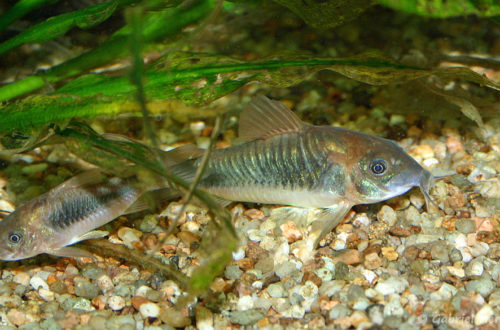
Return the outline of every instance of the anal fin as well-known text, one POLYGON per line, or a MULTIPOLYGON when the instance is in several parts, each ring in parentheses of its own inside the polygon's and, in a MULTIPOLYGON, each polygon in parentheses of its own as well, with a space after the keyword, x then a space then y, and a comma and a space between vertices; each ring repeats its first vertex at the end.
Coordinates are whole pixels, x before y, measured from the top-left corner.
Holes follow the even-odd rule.
POLYGON ((109 233, 108 231, 100 230, 94 230, 77 237, 71 241, 70 245, 75 243, 80 242, 85 240, 102 238, 108 235, 109 233))

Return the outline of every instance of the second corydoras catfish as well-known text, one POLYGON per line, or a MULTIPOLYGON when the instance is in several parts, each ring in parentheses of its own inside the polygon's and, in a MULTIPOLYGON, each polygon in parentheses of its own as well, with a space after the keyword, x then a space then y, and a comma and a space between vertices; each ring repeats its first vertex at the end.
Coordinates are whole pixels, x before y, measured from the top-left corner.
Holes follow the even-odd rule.
MULTIPOLYGON (((393 141, 338 127, 315 126, 304 123, 289 109, 281 103, 258 95, 249 104, 240 117, 239 136, 245 143, 227 148, 214 150, 198 187, 226 200, 288 205, 301 208, 281 208, 275 214, 278 222, 293 220, 308 232, 308 245, 312 249, 320 238, 340 222, 352 206, 357 204, 376 203, 402 194, 414 187, 419 187, 429 205, 429 190, 435 181, 433 175, 421 166, 393 141)), ((193 158, 174 165, 173 170, 188 180, 192 179, 201 158, 193 158)))

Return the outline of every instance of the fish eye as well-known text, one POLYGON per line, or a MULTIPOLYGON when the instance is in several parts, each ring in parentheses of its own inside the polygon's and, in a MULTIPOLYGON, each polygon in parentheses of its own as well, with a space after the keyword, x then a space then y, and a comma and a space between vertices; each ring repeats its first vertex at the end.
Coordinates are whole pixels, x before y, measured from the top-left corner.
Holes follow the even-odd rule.
POLYGON ((12 232, 8 234, 8 238, 9 242, 14 244, 18 244, 22 241, 23 237, 20 233, 16 232, 12 232))
POLYGON ((383 175, 386 171, 387 169, 387 163, 385 160, 381 159, 376 159, 372 161, 369 168, 374 175, 379 176, 383 175))

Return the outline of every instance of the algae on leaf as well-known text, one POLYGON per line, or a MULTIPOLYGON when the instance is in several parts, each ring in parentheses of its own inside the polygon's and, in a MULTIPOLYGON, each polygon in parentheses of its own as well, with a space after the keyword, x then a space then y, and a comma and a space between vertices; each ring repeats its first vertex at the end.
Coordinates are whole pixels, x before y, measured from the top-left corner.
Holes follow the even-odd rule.
POLYGON ((370 0, 331 0, 327 1, 305 0, 273 0, 276 2, 287 7, 304 20, 307 24, 319 29, 331 28, 347 22, 357 17, 365 10, 374 4, 374 1, 370 0))

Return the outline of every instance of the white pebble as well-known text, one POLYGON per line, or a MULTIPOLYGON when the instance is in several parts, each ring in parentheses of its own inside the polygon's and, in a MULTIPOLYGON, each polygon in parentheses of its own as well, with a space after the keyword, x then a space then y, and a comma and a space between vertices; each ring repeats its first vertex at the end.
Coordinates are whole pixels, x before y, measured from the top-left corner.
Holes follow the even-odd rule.
POLYGON ((21 273, 16 274, 13 279, 14 282, 25 286, 29 285, 30 281, 30 275, 24 272, 19 272, 21 273))
POLYGON ((489 322, 494 315, 494 311, 490 305, 485 303, 477 313, 474 318, 474 323, 476 326, 480 326, 485 324, 489 322))
POLYGON ((264 236, 260 230, 254 229, 252 229, 248 231, 248 238, 254 242, 260 242, 264 236))
POLYGON ((150 287, 143 285, 136 289, 135 294, 136 296, 140 296, 146 298, 147 293, 153 290, 150 287))
POLYGON ((425 167, 429 168, 438 164, 439 164, 439 161, 435 158, 430 158, 423 160, 423 162, 422 162, 425 167))
POLYGON ((390 207, 386 205, 385 204, 377 214, 377 217, 379 221, 383 221, 387 223, 390 226, 394 226, 397 221, 397 216, 395 211, 390 207))
POLYGON ((375 290, 384 295, 391 295, 395 293, 402 293, 408 285, 408 281, 406 279, 402 278, 395 277, 391 277, 384 281, 379 281, 375 287, 375 290))
POLYGON ((118 236, 124 243, 126 246, 131 247, 134 242, 138 242, 140 240, 139 237, 143 234, 139 231, 128 227, 123 227, 119 229, 117 234, 118 236))
POLYGON ((202 121, 196 121, 198 122, 194 122, 190 123, 190 129, 194 136, 200 136, 204 128, 206 127, 204 122, 202 121))
POLYGON ((377 277, 376 273, 370 270, 365 269, 365 270, 362 271, 362 274, 369 283, 372 284, 373 282, 377 277))
POLYGON ((99 287, 103 292, 107 292, 114 288, 114 285, 111 279, 108 275, 104 274, 97 279, 97 284, 99 287))
POLYGON ((243 247, 240 246, 237 250, 232 253, 233 259, 236 261, 243 259, 245 256, 245 252, 243 248, 243 247))
POLYGON ((108 305, 112 310, 117 311, 123 309, 125 306, 125 299, 119 296, 111 296, 108 300, 108 305))
POLYGON ((452 266, 448 266, 447 268, 451 275, 455 276, 456 277, 461 278, 465 277, 465 272, 463 268, 452 266))
POLYGON ((36 290, 40 289, 38 288, 43 288, 47 290, 49 290, 49 287, 47 283, 43 279, 36 275, 32 277, 30 281, 30 285, 36 290))
POLYGON ((140 312, 143 317, 150 317, 154 318, 158 317, 160 313, 160 309, 158 305, 156 303, 148 302, 143 304, 142 304, 139 309, 140 312))
POLYGON ((361 214, 356 214, 353 221, 353 225, 357 227, 362 226, 369 226, 370 224, 370 220, 367 215, 366 213, 359 213, 361 214))
POLYGON ((45 288, 40 288, 38 291, 39 294, 42 299, 46 301, 53 301, 55 298, 55 293, 49 290, 43 289, 45 288))
POLYGON ((243 311, 245 311, 253 308, 254 307, 254 303, 252 297, 248 295, 243 295, 245 296, 240 297, 237 303, 237 306, 238 310, 243 311))

